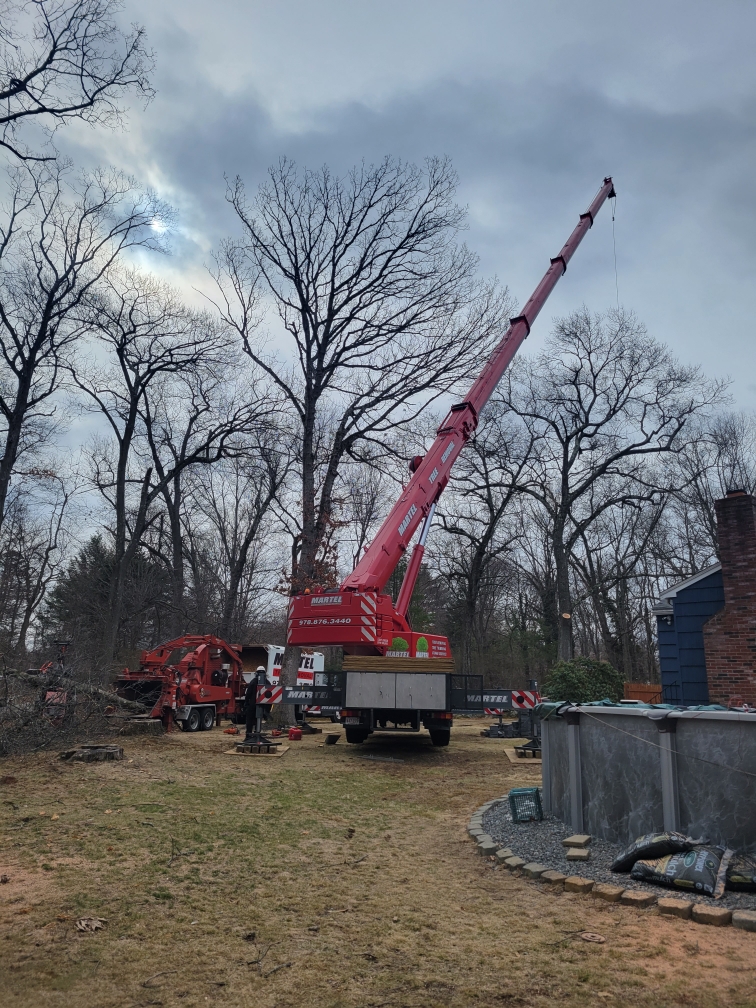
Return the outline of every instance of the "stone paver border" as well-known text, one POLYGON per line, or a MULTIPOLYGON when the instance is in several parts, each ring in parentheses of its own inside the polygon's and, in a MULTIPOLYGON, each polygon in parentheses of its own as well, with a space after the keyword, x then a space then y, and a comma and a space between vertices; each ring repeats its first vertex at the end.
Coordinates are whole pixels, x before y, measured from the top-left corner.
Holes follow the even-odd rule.
POLYGON ((563 891, 587 895, 610 902, 617 906, 629 906, 642 909, 655 907, 659 914, 692 921, 698 924, 712 926, 729 926, 756 933, 756 911, 732 910, 712 904, 696 904, 690 900, 663 895, 664 889, 658 894, 615 886, 576 876, 565 877, 563 873, 536 862, 528 862, 509 848, 502 848, 483 828, 483 816, 490 808, 508 800, 504 797, 489 801, 474 812, 468 824, 468 833, 475 842, 479 854, 495 860, 503 867, 531 881, 542 881, 552 891, 563 891))

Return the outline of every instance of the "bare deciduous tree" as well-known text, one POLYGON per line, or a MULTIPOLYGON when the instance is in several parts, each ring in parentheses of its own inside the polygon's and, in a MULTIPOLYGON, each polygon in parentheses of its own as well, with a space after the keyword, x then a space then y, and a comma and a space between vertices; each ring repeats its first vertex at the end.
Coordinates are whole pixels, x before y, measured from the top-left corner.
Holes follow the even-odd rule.
POLYGON ((181 552, 181 475, 190 465, 207 464, 224 456, 229 438, 249 426, 250 417, 260 409, 257 402, 232 403, 226 391, 233 385, 225 374, 221 358, 229 354, 228 338, 211 317, 189 310, 166 285, 131 272, 111 279, 108 287, 90 300, 89 326, 115 357, 109 367, 89 366, 83 360, 70 369, 75 382, 109 426, 113 442, 99 440, 92 450, 94 484, 113 509, 114 572, 110 589, 109 655, 115 651, 126 574, 138 550, 157 502, 167 503, 172 537, 172 556, 168 566, 177 582, 174 595, 183 589, 183 558, 181 552))
MULTIPOLYGON (((186 577, 184 564, 185 550, 182 517, 184 513, 184 478, 191 469, 207 468, 227 458, 253 456, 268 435, 276 403, 259 393, 253 384, 234 377, 229 366, 212 366, 205 355, 201 362, 146 389, 139 412, 152 466, 142 485, 148 508, 159 496, 168 516, 171 550, 168 566, 173 588, 172 634, 178 634, 186 629, 187 616, 185 604, 186 577)), ((256 513, 261 521, 278 489, 278 464, 273 453, 268 452, 268 469, 264 465, 257 470, 258 478, 262 477, 262 496, 256 513)), ((246 557, 237 555, 233 576, 241 577, 246 557)), ((259 531, 259 525, 253 521, 250 539, 259 531)), ((238 596, 238 580, 234 589, 238 596)))
POLYGON ((455 240, 464 222, 464 212, 453 203, 456 178, 447 160, 429 160, 425 172, 388 158, 377 166, 355 168, 342 180, 327 170, 298 172, 292 163, 281 161, 250 205, 240 179, 231 188, 229 197, 244 228, 244 241, 225 244, 216 276, 222 296, 219 306, 224 319, 238 330, 247 353, 281 391, 298 423, 301 466, 301 546, 293 581, 296 588, 310 584, 318 577, 318 558, 333 518, 334 492, 340 465, 345 456, 358 457, 364 442, 379 442, 398 425, 411 422, 430 401, 466 379, 504 328, 511 306, 505 292, 475 279, 477 259, 455 240), (267 353, 259 325, 260 293, 273 300, 288 340, 282 362, 267 353))
POLYGON ((125 102, 131 93, 148 100, 154 95, 149 80, 154 60, 147 48, 144 29, 136 25, 128 34, 118 28, 117 17, 123 6, 118 0, 0 0, 0 145, 20 160, 50 160, 53 156, 33 152, 21 138, 21 127, 36 121, 48 136, 62 123, 72 119, 113 128, 122 123, 125 102))
POLYGON ((20 485, 9 497, 5 523, 0 534, 0 629, 4 650, 15 654, 21 660, 27 651, 28 638, 32 622, 65 558, 70 534, 66 519, 74 488, 70 482, 50 471, 35 470, 26 474, 20 485))
POLYGON ((155 226, 168 218, 165 206, 152 195, 138 190, 130 180, 116 172, 99 172, 68 184, 61 169, 19 170, 14 176, 10 202, 0 226, 0 422, 3 426, 0 453, 0 527, 3 519, 10 480, 20 457, 29 446, 28 433, 36 441, 40 422, 52 414, 51 398, 60 386, 62 371, 75 343, 88 328, 83 304, 124 251, 138 246, 155 249, 162 247, 155 226))
POLYGON ((741 413, 725 413, 696 425, 695 436, 690 438, 685 452, 680 454, 679 465, 683 480, 680 492, 671 503, 681 527, 686 529, 684 540, 687 544, 686 561, 693 571, 709 562, 718 549, 714 501, 731 489, 737 488, 756 493, 756 417, 741 413))
MULTIPOLYGON (((260 431, 228 459, 215 466, 196 471, 188 492, 194 506, 185 515, 186 539, 191 538, 196 526, 202 535, 208 528, 216 545, 214 569, 212 573, 218 605, 214 631, 226 639, 239 640, 259 613, 269 608, 271 580, 278 575, 280 568, 279 555, 282 531, 278 525, 272 507, 282 488, 293 460, 279 435, 272 429, 260 431)), ((201 551, 192 549, 195 556, 201 551)))
POLYGON ((512 552, 518 536, 515 523, 505 521, 519 492, 519 485, 525 478, 534 436, 532 432, 513 423, 499 403, 494 403, 483 413, 479 428, 457 463, 450 489, 442 499, 439 518, 446 535, 447 549, 433 548, 446 577, 453 586, 458 602, 462 627, 462 669, 473 672, 479 661, 498 599, 502 595, 501 579, 509 576, 509 565, 503 562, 512 552))
MULTIPOLYGON (((464 222, 464 211, 454 203, 456 177, 448 160, 428 159, 425 170, 388 158, 376 166, 359 166, 340 179, 326 169, 298 172, 293 164, 283 159, 249 203, 240 178, 230 187, 229 198, 245 231, 243 241, 225 243, 218 264, 219 309, 226 322, 237 329, 247 353, 282 392, 298 426, 301 491, 298 556, 292 556, 291 590, 335 581, 334 533, 338 519, 334 512, 337 478, 344 457, 359 458, 367 443, 380 443, 392 430, 415 419, 430 401, 466 380, 506 327, 511 306, 505 291, 476 279, 477 258, 456 240, 464 222), (261 293, 273 301, 287 338, 281 360, 269 355, 259 325, 261 293)), ((290 649, 283 664, 282 683, 293 686, 298 659, 297 649, 290 649)))
MULTIPOLYGON (((654 652, 653 641, 649 639, 646 617, 649 602, 657 579, 649 577, 653 570, 654 542, 670 495, 660 495, 640 503, 632 500, 630 487, 615 490, 619 503, 604 512, 582 531, 579 542, 571 554, 571 563, 578 576, 578 592, 591 602, 591 622, 597 623, 600 645, 593 653, 600 652, 612 665, 623 673, 626 681, 647 681, 652 671, 648 662, 654 652), (636 604, 641 598, 646 604, 636 604)), ((663 485, 664 479, 653 480, 651 472, 646 475, 646 486, 655 482, 663 485)))
POLYGON ((520 488, 537 500, 548 516, 555 567, 559 608, 559 659, 573 658, 572 610, 573 606, 570 572, 571 553, 586 531, 605 512, 621 505, 647 505, 679 485, 674 467, 657 466, 651 475, 646 460, 682 451, 686 431, 695 418, 723 400, 723 384, 705 380, 698 369, 680 365, 665 348, 650 337, 632 314, 619 311, 594 316, 584 309, 558 322, 545 350, 535 358, 521 360, 505 378, 500 400, 532 435, 533 445, 527 479, 520 488))

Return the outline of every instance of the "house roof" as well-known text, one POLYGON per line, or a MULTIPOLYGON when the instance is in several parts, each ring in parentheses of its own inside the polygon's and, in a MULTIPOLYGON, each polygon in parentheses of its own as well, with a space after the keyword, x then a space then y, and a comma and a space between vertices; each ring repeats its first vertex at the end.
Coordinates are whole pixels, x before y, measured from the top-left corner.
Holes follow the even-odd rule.
POLYGON ((668 602, 677 595, 680 591, 693 585, 709 576, 721 570, 721 564, 717 562, 689 577, 668 587, 667 589, 660 593, 660 598, 668 602))

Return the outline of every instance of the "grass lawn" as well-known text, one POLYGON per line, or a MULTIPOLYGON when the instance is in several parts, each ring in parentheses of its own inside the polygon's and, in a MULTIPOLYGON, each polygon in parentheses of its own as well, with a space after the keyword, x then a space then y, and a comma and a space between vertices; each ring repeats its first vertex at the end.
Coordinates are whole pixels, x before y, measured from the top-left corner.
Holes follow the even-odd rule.
POLYGON ((756 1006, 756 935, 672 920, 570 894, 555 895, 478 857, 464 830, 471 811, 490 798, 539 780, 539 768, 511 764, 502 751, 507 741, 480 738, 480 721, 457 722, 449 749, 432 748, 428 735, 378 736, 361 746, 321 746, 322 736, 307 737, 278 759, 224 755, 234 741, 218 732, 123 739, 126 759, 120 763, 67 765, 48 753, 0 761, 0 873, 9 877, 0 887, 0 988, 3 1006, 101 1008, 157 1005, 262 1008, 418 1008, 482 1006, 756 1006), (106 918, 104 929, 91 934, 77 932, 74 922, 83 915, 106 918), (584 929, 605 935, 605 945, 589 945, 574 935, 584 929), (364 759, 371 754, 402 762, 364 759))

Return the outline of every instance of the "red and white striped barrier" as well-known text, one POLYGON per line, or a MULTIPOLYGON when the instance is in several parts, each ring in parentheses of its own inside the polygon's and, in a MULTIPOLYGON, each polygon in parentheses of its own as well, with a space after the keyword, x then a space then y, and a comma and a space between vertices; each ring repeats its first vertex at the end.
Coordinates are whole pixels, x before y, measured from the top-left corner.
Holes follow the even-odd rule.
POLYGON ((540 694, 534 691, 512 690, 512 707, 516 709, 533 709, 540 701, 540 694))
POLYGON ((257 686, 256 704, 267 705, 280 703, 282 699, 283 687, 279 685, 257 686))

